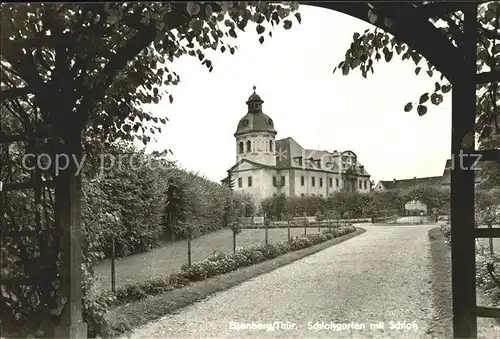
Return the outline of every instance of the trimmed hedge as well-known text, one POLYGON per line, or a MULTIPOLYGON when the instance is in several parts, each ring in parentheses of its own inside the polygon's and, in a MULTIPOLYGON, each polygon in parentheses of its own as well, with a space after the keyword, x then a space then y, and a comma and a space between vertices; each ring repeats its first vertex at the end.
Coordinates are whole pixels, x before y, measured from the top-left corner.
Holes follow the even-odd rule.
POLYGON ((337 192, 333 196, 326 198, 316 196, 302 197, 292 197, 278 196, 265 199, 261 203, 263 211, 267 215, 274 220, 284 220, 286 216, 302 216, 303 214, 310 215, 335 216, 341 218, 353 218, 390 217, 394 215, 405 215, 405 203, 411 200, 419 200, 426 204, 430 211, 435 208, 440 211, 448 212, 450 192, 448 188, 428 186, 416 186, 403 190, 395 190, 379 192, 375 191, 367 193, 361 193, 355 192, 351 193, 341 192, 337 192))

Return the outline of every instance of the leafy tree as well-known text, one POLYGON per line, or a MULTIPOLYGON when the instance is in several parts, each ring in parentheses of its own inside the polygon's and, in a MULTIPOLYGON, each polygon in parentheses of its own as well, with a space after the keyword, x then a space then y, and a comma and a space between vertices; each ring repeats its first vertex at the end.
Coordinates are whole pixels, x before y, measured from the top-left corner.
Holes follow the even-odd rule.
MULTIPOLYGON (((196 58, 211 71, 214 67, 205 54, 207 49, 234 54, 236 47, 224 40, 237 37, 237 31, 244 31, 250 21, 257 23, 257 31, 261 44, 269 24, 290 29, 293 22, 287 18, 299 7, 295 1, 279 4, 263 2, 220 2, 207 4, 192 3, 144 3, 24 4, 20 5, 4 4, 0 9, 2 19, 0 67, 1 81, 0 86, 1 134, 36 134, 50 136, 46 144, 28 146, 39 147, 39 151, 54 156, 61 146, 70 144, 76 153, 83 139, 83 150, 93 155, 120 140, 125 141, 139 140, 147 144, 168 120, 163 116, 153 116, 144 109, 144 104, 158 103, 163 96, 173 101, 171 94, 160 89, 178 84, 180 77, 170 66, 174 59, 186 54, 196 58), (9 118, 9 129, 3 123, 9 118)), ((38 317, 29 308, 20 309, 13 307, 12 320, 29 327, 19 315, 38 317)), ((211 210, 212 204, 206 202, 203 206, 203 217, 221 218, 211 210)), ((49 274, 47 286, 40 286, 44 298, 54 292, 49 274)), ((28 206, 33 197, 17 195, 19 206, 28 206)), ((201 197, 188 189, 186 194, 202 205, 201 197)), ((220 226, 219 221, 211 225, 204 225, 204 230, 220 226)), ((53 166, 44 176, 54 176, 53 166)), ((150 186, 151 182, 141 182, 136 184, 150 186)), ((300 13, 295 13, 296 18, 300 23, 300 13)), ((21 247, 28 248, 32 245, 24 243, 21 247)), ((10 249, 15 252, 17 247, 13 244, 10 249)), ((2 148, 2 166, 5 153, 2 148)), ((216 188, 208 188, 211 194, 216 188)), ((151 200, 152 195, 142 197, 151 200)), ((215 207, 222 199, 216 199, 215 207)), ((18 297, 26 298, 19 292, 18 297)), ((186 207, 186 215, 191 215, 186 207)))
MULTIPOLYGON (((366 30, 362 33, 354 33, 350 47, 345 54, 345 58, 334 70, 340 69, 346 77, 352 70, 359 69, 363 77, 367 77, 369 72, 374 73, 374 65, 382 59, 386 62, 391 62, 397 54, 403 60, 410 60, 416 65, 415 74, 419 75, 423 70, 430 78, 438 72, 433 64, 427 61, 412 47, 398 40, 390 34, 377 27, 366 30)), ((497 71, 500 67, 500 34, 500 4, 497 0, 480 4, 478 9, 479 41, 477 52, 477 72, 485 71, 489 69, 497 71)), ((490 137, 497 137, 500 133, 498 98, 498 81, 479 86, 477 100, 477 124, 476 128, 481 141, 485 140, 490 137)), ((421 116, 427 114, 427 104, 438 105, 442 103, 445 95, 450 94, 452 87, 442 74, 439 81, 428 92, 421 94, 417 102, 409 102, 404 107, 404 111, 408 112, 416 108, 417 113, 421 116)), ((453 45, 460 46, 463 27, 463 16, 461 12, 457 11, 452 13, 444 12, 438 16, 431 18, 431 22, 448 38, 453 45)), ((390 27, 393 21, 389 18, 379 18, 375 10, 371 9, 366 13, 371 23, 383 20, 386 26, 390 27)))
MULTIPOLYGON (((237 37, 237 31, 244 31, 249 22, 256 22, 260 41, 264 42, 265 22, 291 29, 292 23, 287 17, 298 9, 298 3, 271 4, 266 2, 251 3, 243 2, 221 2, 206 4, 192 3, 141 3, 113 4, 109 3, 75 4, 47 4, 5 5, 1 7, 2 23, 2 87, 0 97, 7 110, 28 122, 38 113, 40 132, 48 132, 51 127, 61 135, 72 126, 78 130, 85 129, 86 140, 98 140, 112 144, 117 138, 125 140, 137 139, 147 143, 155 133, 161 132, 161 125, 166 124, 166 118, 153 116, 143 109, 143 104, 157 103, 166 95, 172 103, 172 95, 159 89, 178 84, 180 77, 170 66, 174 59, 186 54, 196 58, 211 71, 214 67, 204 52, 209 49, 233 54, 237 48, 224 40, 237 37)), ((300 14, 295 14, 300 22, 300 14)))

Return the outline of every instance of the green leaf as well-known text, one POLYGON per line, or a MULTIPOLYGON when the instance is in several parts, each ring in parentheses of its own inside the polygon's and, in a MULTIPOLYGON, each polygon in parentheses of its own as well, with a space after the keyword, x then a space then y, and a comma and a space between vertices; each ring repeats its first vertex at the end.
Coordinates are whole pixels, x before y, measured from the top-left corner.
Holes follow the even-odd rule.
POLYGON ((213 9, 211 5, 209 3, 205 8, 205 14, 210 17, 210 15, 211 17, 213 13, 213 9))
POLYGON ((439 91, 441 88, 440 84, 437 82, 435 84, 435 92, 439 91))
POLYGON ((422 95, 421 96, 419 100, 419 104, 422 104, 426 102, 427 100, 428 102, 429 97, 429 93, 425 93, 422 95))
POLYGON ((348 64, 344 64, 342 68, 342 73, 345 77, 346 76, 349 74, 349 66, 348 64))
POLYGON ((299 23, 300 25, 301 23, 301 14, 299 13, 295 13, 295 16, 297 20, 299 23))
POLYGON ((194 16, 198 14, 200 10, 200 5, 196 2, 189 2, 187 5, 187 12, 192 16, 194 16))
POLYGON ((495 55, 497 54, 500 53, 500 44, 496 44, 493 48, 492 51, 494 56, 495 55))
POLYGON ((256 30, 259 35, 263 33, 265 31, 265 27, 261 25, 257 25, 256 28, 256 30))
POLYGON ((433 93, 430 97, 431 101, 432 104, 436 105, 437 99, 437 93, 433 93))
POLYGON ((229 33, 230 37, 235 38, 237 38, 237 35, 234 29, 232 27, 229 31, 229 33))
POLYGON ((417 67, 416 69, 415 67, 415 74, 418 75, 421 69, 421 67, 417 67))
POLYGON ((451 89, 451 85, 445 85, 441 87, 442 92, 444 93, 448 93, 451 89))
POLYGON ((118 17, 115 15, 110 15, 109 17, 108 15, 108 19, 107 17, 109 23, 112 25, 116 23, 118 21, 118 17))
POLYGON ((430 77, 434 76, 433 75, 433 70, 428 70, 427 73, 429 76, 430 77))
POLYGON ((427 112, 427 107, 423 105, 418 105, 417 108, 417 112, 419 116, 422 116, 426 114, 427 112))
POLYGON ((413 108, 413 107, 412 103, 407 103, 404 107, 404 111, 406 112, 410 112, 413 108))
POLYGON ((189 26, 193 30, 198 32, 202 30, 203 26, 203 21, 198 18, 195 17, 190 21, 189 26))
POLYGON ((171 95, 169 95, 169 100, 172 105, 173 102, 173 96, 171 95))
POLYGON ((259 39, 259 41, 262 45, 264 41, 264 36, 261 36, 259 39))
POLYGON ((283 23, 284 28, 287 30, 291 29, 292 27, 292 21, 288 20, 284 20, 283 23))
POLYGON ((384 53, 385 58, 386 62, 390 62, 393 56, 393 52, 388 50, 387 49, 387 53, 384 53))
POLYGON ((356 41, 359 39, 360 35, 358 32, 357 32, 353 34, 353 40, 356 41))

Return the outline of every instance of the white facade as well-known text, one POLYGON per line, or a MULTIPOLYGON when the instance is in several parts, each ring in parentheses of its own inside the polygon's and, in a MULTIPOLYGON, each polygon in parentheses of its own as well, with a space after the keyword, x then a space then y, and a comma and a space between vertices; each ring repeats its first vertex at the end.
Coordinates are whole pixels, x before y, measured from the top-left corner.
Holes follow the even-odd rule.
POLYGON ((277 195, 294 196, 313 196, 328 197, 339 191, 369 192, 371 187, 369 175, 359 161, 355 153, 351 151, 340 152, 336 151, 308 150, 303 148, 292 138, 276 140, 276 133, 272 119, 262 112, 262 99, 254 92, 247 101, 248 112, 240 121, 235 135, 236 151, 236 164, 228 170, 234 182, 234 190, 251 194, 257 201, 277 195))

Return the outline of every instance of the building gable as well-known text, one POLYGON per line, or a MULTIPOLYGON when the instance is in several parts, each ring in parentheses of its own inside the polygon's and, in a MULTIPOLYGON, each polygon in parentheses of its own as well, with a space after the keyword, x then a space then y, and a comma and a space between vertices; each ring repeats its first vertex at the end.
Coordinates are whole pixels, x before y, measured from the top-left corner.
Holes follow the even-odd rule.
POLYGON ((243 159, 239 161, 239 162, 229 169, 230 172, 236 172, 254 170, 264 168, 270 168, 274 169, 276 167, 272 166, 269 166, 264 164, 260 164, 250 160, 246 159, 243 159))

